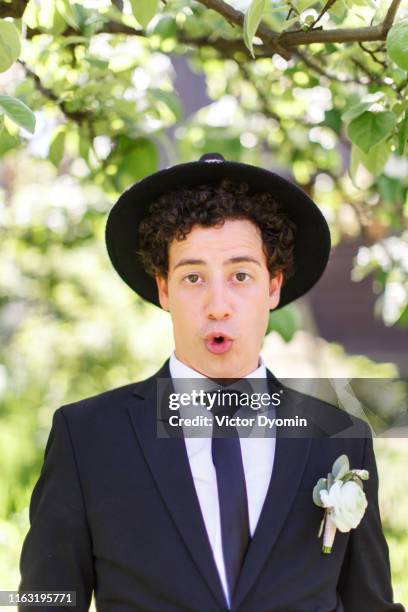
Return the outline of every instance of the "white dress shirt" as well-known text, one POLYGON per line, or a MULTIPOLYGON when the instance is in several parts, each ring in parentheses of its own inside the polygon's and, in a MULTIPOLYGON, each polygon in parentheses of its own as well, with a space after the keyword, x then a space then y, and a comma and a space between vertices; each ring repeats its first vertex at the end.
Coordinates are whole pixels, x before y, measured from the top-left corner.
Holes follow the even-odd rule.
MULTIPOLYGON (((206 437, 188 437, 184 438, 191 471, 205 525, 226 598, 230 606, 230 596, 228 589, 222 547, 222 541, 219 504, 217 487, 216 472, 212 461, 211 446, 211 433, 206 437)), ((247 493, 250 533, 252 538, 259 519, 271 477, 275 452, 275 437, 240 437, 240 442, 247 493)), ((175 391, 178 392, 177 379, 207 378, 183 363, 172 353, 169 365, 175 391)), ((266 367, 261 356, 258 368, 248 374, 245 378, 265 379, 257 382, 256 391, 268 392, 266 373, 266 367)), ((180 417, 183 409, 180 405, 180 417)))

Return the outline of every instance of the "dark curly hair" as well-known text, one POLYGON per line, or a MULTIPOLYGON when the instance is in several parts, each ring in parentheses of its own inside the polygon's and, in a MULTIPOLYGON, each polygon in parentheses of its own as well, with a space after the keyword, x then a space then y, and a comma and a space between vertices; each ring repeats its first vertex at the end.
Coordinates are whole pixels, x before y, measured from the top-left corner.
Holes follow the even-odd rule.
POLYGON ((168 271, 168 256, 169 246, 173 240, 184 240, 195 225, 209 227, 222 225, 226 220, 247 219, 253 222, 260 230, 269 273, 272 279, 278 272, 282 272, 285 282, 294 272, 294 242, 296 226, 286 215, 270 193, 251 193, 247 183, 225 178, 214 184, 202 184, 191 188, 185 186, 166 192, 150 205, 149 214, 139 225, 139 255, 146 271, 153 276, 159 275, 166 278, 168 271))

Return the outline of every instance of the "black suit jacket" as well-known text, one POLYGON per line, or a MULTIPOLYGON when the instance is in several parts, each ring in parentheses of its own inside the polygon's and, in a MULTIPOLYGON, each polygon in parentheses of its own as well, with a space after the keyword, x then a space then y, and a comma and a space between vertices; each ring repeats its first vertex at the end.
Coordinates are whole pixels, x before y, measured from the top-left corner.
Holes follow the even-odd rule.
MULTIPOLYGON (((19 590, 77 591, 77 610, 87 611, 94 591, 98 612, 220 612, 228 609, 201 513, 183 439, 159 439, 156 434, 156 408, 157 378, 170 378, 168 361, 156 375, 142 382, 130 384, 60 408, 55 412, 40 477, 34 488, 30 504, 30 528, 23 545, 20 562, 21 580, 19 590)), ((393 604, 388 548, 382 531, 378 503, 378 479, 372 441, 367 424, 328 404, 292 391, 292 407, 284 406, 285 414, 302 412, 312 420, 313 436, 289 438, 278 427, 273 472, 262 512, 242 569, 231 608, 240 612, 397 612, 405 610, 400 604, 393 604), (312 490, 317 480, 330 470, 334 460, 342 453, 349 455, 351 467, 368 469, 371 477, 364 484, 369 505, 359 526, 348 533, 337 532, 332 553, 323 555, 317 534, 323 511, 312 502, 312 490)), ((268 381, 272 391, 276 380, 268 371, 268 381)), ((21 611, 45 609, 32 606, 21 611)), ((56 610, 73 608, 47 607, 56 610)))

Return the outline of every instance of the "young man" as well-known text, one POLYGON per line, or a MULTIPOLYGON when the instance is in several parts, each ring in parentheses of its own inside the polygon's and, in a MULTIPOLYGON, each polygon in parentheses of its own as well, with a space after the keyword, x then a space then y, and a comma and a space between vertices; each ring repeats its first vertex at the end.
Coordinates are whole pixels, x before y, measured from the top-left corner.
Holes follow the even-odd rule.
POLYGON ((225 161, 220 154, 206 154, 198 161, 163 170, 140 181, 123 194, 110 213, 106 233, 109 255, 120 276, 141 296, 171 313, 176 351, 153 377, 62 407, 55 412, 42 471, 29 505, 31 526, 22 550, 20 591, 76 591, 76 609, 87 611, 94 590, 97 607, 101 612, 162 611, 218 612, 229 609, 242 612, 398 612, 404 607, 393 603, 388 550, 382 530, 378 504, 378 479, 370 430, 366 424, 318 400, 292 392, 291 401, 276 409, 280 415, 290 414, 293 407, 311 420, 307 435, 283 435, 245 438, 216 436, 214 421, 209 436, 164 438, 158 434, 159 381, 170 381, 171 388, 180 388, 180 379, 212 383, 221 379, 246 382, 253 388, 274 391, 278 382, 258 356, 271 310, 288 303, 307 292, 324 272, 330 249, 329 230, 318 208, 300 189, 271 172, 248 165, 225 161), (368 469, 370 478, 364 484, 368 505, 360 524, 349 532, 337 532, 332 552, 324 555, 317 534, 323 510, 312 502, 312 490, 318 479, 328 474, 336 457, 346 453, 352 468, 368 469), (357 432, 357 437, 347 437, 346 431, 357 432))

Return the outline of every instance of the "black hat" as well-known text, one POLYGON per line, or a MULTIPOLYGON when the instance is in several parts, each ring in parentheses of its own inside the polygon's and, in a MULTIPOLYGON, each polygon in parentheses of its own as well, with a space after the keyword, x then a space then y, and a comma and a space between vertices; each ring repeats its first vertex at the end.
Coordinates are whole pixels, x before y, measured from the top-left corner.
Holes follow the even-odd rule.
POLYGON ((138 255, 138 229, 140 222, 149 214, 149 205, 165 192, 184 186, 189 187, 203 183, 210 184, 228 178, 247 182, 252 192, 270 192, 286 214, 297 226, 294 254, 295 264, 295 273, 282 286, 278 309, 298 298, 310 290, 320 278, 327 264, 330 251, 330 232, 324 216, 310 197, 296 185, 273 172, 248 164, 225 160, 220 153, 206 153, 197 161, 179 164, 156 172, 135 183, 122 194, 109 213, 106 228, 106 242, 109 255, 114 267, 122 279, 137 293, 143 298, 160 307, 155 280, 145 271, 138 255))

